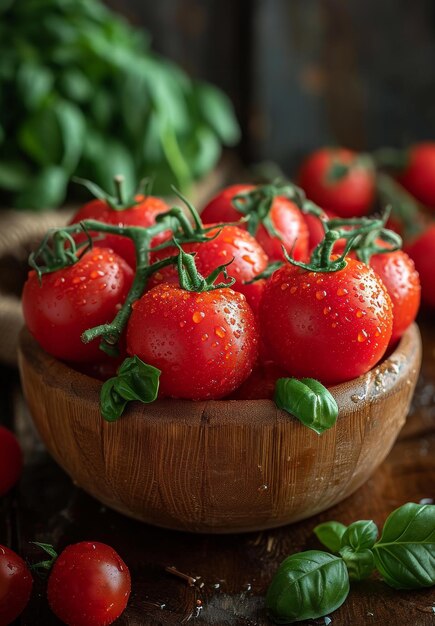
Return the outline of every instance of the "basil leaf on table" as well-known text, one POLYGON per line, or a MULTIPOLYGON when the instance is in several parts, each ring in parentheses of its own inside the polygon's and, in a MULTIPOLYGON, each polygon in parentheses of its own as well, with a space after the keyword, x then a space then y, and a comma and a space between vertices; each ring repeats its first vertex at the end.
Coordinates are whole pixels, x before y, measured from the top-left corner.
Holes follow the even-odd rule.
POLYGON ((281 378, 276 381, 274 400, 277 406, 291 414, 301 421, 305 425, 319 434, 335 425, 338 415, 338 406, 334 398, 327 388, 322 385, 319 381, 309 378, 298 379, 294 378, 281 378))
POLYGON ((372 573, 375 568, 374 556, 372 550, 368 549, 355 550, 349 546, 345 546, 338 551, 345 563, 351 580, 362 580, 368 577, 372 573))
POLYGON ((116 377, 108 379, 102 386, 100 397, 100 409, 103 416, 106 421, 116 421, 122 414, 128 402, 135 400, 145 403, 151 403, 157 398, 161 371, 154 367, 146 364, 138 357, 134 356, 125 359, 120 368, 116 377))
POLYGON ((407 503, 392 512, 386 521, 380 539, 372 548, 376 566, 386 583, 397 589, 415 589, 435 585, 435 505, 423 505, 412 503, 407 503))
POLYGON ((308 619, 313 619, 327 615, 343 604, 349 592, 349 577, 344 561, 340 558, 321 551, 312 550, 288 556, 280 565, 268 589, 266 597, 266 605, 271 618, 279 624, 287 624, 308 619))
POLYGON ((348 526, 342 536, 341 541, 341 547, 348 546, 355 550, 371 549, 374 545, 378 536, 378 529, 375 523, 371 520, 359 520, 348 526))
POLYGON ((341 539, 347 528, 344 524, 336 521, 329 521, 331 522, 326 522, 319 525, 314 528, 314 533, 322 544, 336 554, 341 548, 341 539))

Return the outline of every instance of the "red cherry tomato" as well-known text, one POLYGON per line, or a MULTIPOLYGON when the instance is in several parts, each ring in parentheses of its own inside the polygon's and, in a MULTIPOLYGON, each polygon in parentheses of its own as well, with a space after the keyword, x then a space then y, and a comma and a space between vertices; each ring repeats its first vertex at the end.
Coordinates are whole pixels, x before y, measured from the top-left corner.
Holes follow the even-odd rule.
POLYGON ((312 377, 328 385, 337 384, 357 377, 368 371, 381 359, 387 348, 392 333, 392 304, 385 287, 372 269, 353 259, 347 258, 347 266, 339 271, 327 273, 316 273, 287 264, 275 272, 267 283, 260 307, 260 318, 264 339, 268 343, 275 362, 286 370, 289 375, 300 377, 312 377))
POLYGON ((278 378, 287 377, 287 373, 273 362, 267 361, 256 367, 246 381, 231 395, 231 399, 244 400, 267 399, 273 399, 275 391, 276 382, 278 378))
POLYGON ((27 566, 21 557, 11 550, 4 546, 0 545, 0 626, 5 626, 12 623, 22 612, 29 602, 33 584, 33 580, 30 572, 27 566))
POLYGON ((129 354, 138 356, 145 362, 161 370, 160 387, 161 395, 195 400, 218 399, 231 393, 248 377, 255 363, 258 352, 258 330, 254 315, 244 296, 228 288, 218 289, 202 293, 190 292, 166 283, 153 288, 134 304, 127 332, 127 349, 129 354))
POLYGON ((360 156, 353 151, 342 148, 323 148, 314 152, 305 159, 299 171, 299 183, 306 193, 308 198, 327 211, 332 211, 341 217, 357 217, 365 215, 370 211, 374 200, 375 192, 375 177, 372 167, 361 160, 360 156), (341 166, 348 168, 347 172, 340 178, 334 180, 334 167, 341 166))
POLYGON ((424 232, 409 243, 404 249, 414 262, 420 278, 421 288, 421 296, 423 303, 430 307, 435 308, 435 280, 434 276, 435 260, 435 224, 431 224, 424 232))
POLYGON ((0 496, 5 495, 18 481, 21 475, 23 462, 22 453, 20 446, 14 434, 3 426, 0 426, 0 496))
POLYGON ((398 177, 399 182, 420 202, 430 208, 435 209, 435 142, 423 142, 411 146, 407 152, 408 158, 408 164, 398 177))
POLYGON ((26 323, 31 333, 45 351, 56 357, 73 362, 100 362, 102 353, 98 346, 98 340, 85 345, 80 338, 82 333, 89 328, 112 321, 126 297, 133 279, 133 270, 124 260, 107 248, 94 248, 88 252, 74 265, 55 272, 43 275, 41 286, 34 271, 30 272, 23 291, 23 310, 26 323))
POLYGON ((128 567, 114 549, 105 544, 96 542, 81 542, 69 546, 61 553, 54 563, 48 582, 48 599, 50 607, 57 617, 65 623, 75 626, 105 626, 113 623, 122 613, 127 605, 131 589, 131 580, 128 567))
MULTIPOLYGON (((96 199, 84 205, 74 216, 70 223, 76 223, 88 219, 94 219, 109 224, 125 226, 137 226, 148 227, 154 225, 156 216, 169 210, 169 206, 159 198, 151 196, 139 196, 135 199, 139 202, 132 207, 124 210, 115 210, 102 200, 96 199)), ((135 267, 136 263, 134 245, 131 240, 120 235, 106 235, 98 241, 98 247, 110 248, 127 261, 131 267, 135 267)), ((165 231, 153 238, 152 245, 157 245, 172 235, 169 231, 165 231)), ((80 235, 75 239, 79 241, 84 240, 84 236, 80 235)))
POLYGON ((391 252, 373 255, 370 260, 370 265, 381 279, 385 286, 388 292, 392 302, 393 312, 393 324, 392 335, 390 341, 390 345, 394 345, 416 318, 420 304, 421 290, 419 276, 412 260, 406 253, 401 250, 391 252))
MULTIPOLYGON (((231 288, 236 291, 244 294, 254 311, 258 311, 258 306, 265 283, 263 279, 248 285, 244 281, 249 281, 267 268, 268 258, 261 246, 249 233, 235 226, 229 225, 221 229, 216 229, 209 232, 210 242, 183 244, 183 249, 189 253, 196 252, 195 261, 196 267, 201 274, 206 277, 217 267, 234 259, 227 269, 228 276, 237 279, 231 288), (220 235, 215 236, 221 230, 220 235)), ((149 288, 163 282, 178 285, 179 283, 177 267, 173 265, 165 268, 153 275, 149 282, 149 288)), ((168 248, 152 253, 151 258, 152 262, 177 254, 177 250, 173 248, 168 248)), ((220 282, 225 278, 221 274, 216 281, 220 282)))
MULTIPOLYGON (((279 260, 283 259, 282 244, 289 253, 293 250, 293 255, 296 260, 306 260, 308 252, 308 230, 302 214, 297 206, 291 201, 283 197, 279 196, 274 199, 270 213, 270 218, 275 229, 279 233, 280 238, 270 235, 264 226, 260 223, 255 237, 271 260, 279 260)), ((254 185, 233 185, 223 190, 210 201, 203 210, 201 216, 203 222, 208 223, 234 222, 244 217, 232 204, 233 197, 244 191, 254 190, 254 185)), ((246 229, 246 225, 241 227, 246 229)))

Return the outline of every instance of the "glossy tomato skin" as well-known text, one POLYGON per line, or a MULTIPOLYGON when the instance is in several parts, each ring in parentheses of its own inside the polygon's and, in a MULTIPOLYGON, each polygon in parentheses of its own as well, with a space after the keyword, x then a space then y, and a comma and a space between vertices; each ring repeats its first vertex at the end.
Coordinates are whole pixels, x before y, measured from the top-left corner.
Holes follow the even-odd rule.
MULTIPOLYGON (((236 282, 230 287, 234 290, 244 294, 254 311, 258 311, 259 302, 265 285, 265 280, 260 280, 249 285, 244 283, 251 280, 266 269, 268 264, 268 257, 258 242, 246 231, 229 224, 221 229, 216 229, 209 232, 210 241, 199 243, 193 243, 183 244, 183 249, 189 253, 195 253, 195 264, 199 272, 206 277, 220 265, 234 260, 227 268, 228 277, 235 278, 236 282)), ((163 282, 167 282, 175 285, 179 285, 178 271, 176 266, 172 265, 165 268, 153 275, 149 282, 149 288, 163 282)), ((168 248, 152 253, 151 258, 152 262, 177 254, 177 248, 168 248)), ((223 274, 218 277, 217 282, 225 281, 223 274)), ((211 225, 205 225, 206 229, 211 225)))
POLYGON ((276 363, 285 369, 288 375, 298 377, 312 377, 328 385, 337 384, 357 377, 367 372, 381 359, 387 348, 392 332, 392 304, 385 287, 372 269, 353 259, 347 258, 347 265, 343 270, 330 273, 320 273, 312 272, 286 264, 272 275, 267 284, 260 307, 260 320, 264 338, 276 363))
POLYGON ((390 346, 394 346, 406 330, 416 318, 420 306, 421 290, 419 276, 412 259, 401 250, 374 255, 370 258, 370 265, 383 282, 391 298, 393 310, 393 326, 390 346))
POLYGON ((421 286, 421 294, 422 302, 431 308, 435 308, 435 280, 434 276, 435 260, 435 224, 432 224, 420 235, 413 239, 404 249, 414 262, 419 275, 421 286))
MULTIPOLYGON (((108 224, 124 226, 137 226, 148 227, 154 225, 157 215, 168 211, 169 207, 162 199, 152 196, 137 196, 138 203, 130 208, 119 211, 113 209, 104 201, 97 199, 86 204, 75 214, 70 223, 76 223, 88 219, 94 219, 108 224)), ((98 246, 111 249, 128 262, 131 267, 135 267, 136 263, 134 243, 129 239, 122 236, 109 234, 98 240, 98 246)), ((170 231, 165 231, 153 238, 152 245, 157 245, 170 236, 170 231)), ((77 240, 83 240, 85 236, 79 236, 77 240)))
POLYGON ((131 589, 131 580, 128 568, 124 562, 114 549, 105 544, 96 542, 82 542, 68 546, 59 556, 54 564, 49 577, 47 593, 50 607, 57 617, 65 623, 71 626, 105 626, 113 623, 122 613, 127 605, 131 589))
POLYGON ((398 177, 399 182, 420 202, 430 208, 435 210, 435 142, 423 142, 411 146, 407 152, 408 160, 408 164, 398 177))
POLYGON ((190 292, 166 283, 153 288, 134 304, 127 332, 127 349, 129 354, 138 356, 146 363, 158 368, 162 371, 160 379, 160 391, 163 396, 195 400, 218 399, 231 393, 248 377, 256 361, 258 352, 258 329, 254 314, 243 295, 228 288, 201 293, 190 292))
POLYGON ((14 434, 3 426, 0 426, 0 497, 6 494, 18 481, 21 475, 23 463, 22 453, 21 448, 14 434))
POLYGON ((14 621, 23 611, 27 605, 31 595, 33 583, 32 576, 27 566, 21 557, 7 547, 0 545, 0 626, 6 626, 14 621))
POLYGON ((373 205, 375 194, 375 176, 371 167, 362 163, 359 159, 359 155, 353 151, 342 148, 322 148, 309 155, 303 162, 299 172, 298 180, 300 185, 304 190, 308 198, 327 211, 332 211, 337 215, 344 218, 362 216, 367 214, 373 205), (347 174, 338 181, 328 181, 328 175, 335 162, 350 168, 347 174))
POLYGON ((73 362, 100 362, 102 353, 97 340, 85 345, 80 338, 82 333, 89 328, 112 321, 126 297, 133 281, 133 270, 124 260, 108 248, 94 248, 88 252, 74 265, 43 276, 41 286, 35 272, 31 271, 25 284, 22 297, 24 317, 30 332, 46 352, 60 359, 73 362))
MULTIPOLYGON (((293 255, 296 260, 306 260, 308 253, 308 229, 302 214, 297 206, 291 201, 283 197, 279 196, 274 199, 270 213, 271 220, 275 228, 280 235, 280 239, 270 235, 261 223, 255 236, 271 261, 283 259, 282 244, 289 253, 293 250, 293 255)), ((254 189, 254 185, 233 185, 224 189, 205 206, 201 214, 202 219, 204 223, 211 223, 234 222, 240 219, 244 216, 233 207, 232 200, 238 194, 244 191, 250 191, 254 189)), ((240 227, 246 229, 245 225, 240 227)))

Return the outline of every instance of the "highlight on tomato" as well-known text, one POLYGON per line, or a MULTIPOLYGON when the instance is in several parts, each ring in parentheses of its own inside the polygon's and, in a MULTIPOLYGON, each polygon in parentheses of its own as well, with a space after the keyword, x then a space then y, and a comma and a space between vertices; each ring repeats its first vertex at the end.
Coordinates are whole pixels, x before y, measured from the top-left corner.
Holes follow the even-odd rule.
POLYGON ((301 166, 298 175, 298 183, 306 193, 307 197, 326 211, 331 211, 341 217, 359 217, 368 214, 372 208, 375 197, 375 173, 372 161, 369 157, 344 148, 334 147, 326 147, 315 151, 306 157, 301 166))
POLYGON ((294 200, 294 187, 286 184, 278 185, 271 184, 254 186, 238 184, 230 186, 220 191, 203 209, 201 216, 204 223, 236 222, 245 218, 240 227, 247 229, 249 233, 257 239, 271 261, 283 259, 282 246, 298 260, 306 260, 308 253, 308 230, 303 215, 294 200))

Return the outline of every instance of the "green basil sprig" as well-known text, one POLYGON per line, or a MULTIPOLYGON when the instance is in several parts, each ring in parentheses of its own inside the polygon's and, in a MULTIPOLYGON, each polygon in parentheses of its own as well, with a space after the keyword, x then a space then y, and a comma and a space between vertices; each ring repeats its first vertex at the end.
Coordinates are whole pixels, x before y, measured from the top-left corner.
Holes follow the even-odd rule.
POLYGON ((412 503, 408 503, 390 514, 385 523, 382 534, 379 540, 373 547, 374 561, 385 582, 397 589, 416 589, 435 585, 435 505, 423 505, 412 503))
POLYGON ((302 620, 317 618, 335 610, 343 604, 349 592, 349 576, 343 560, 337 557, 321 551, 312 550, 289 556, 281 564, 273 579, 266 596, 266 605, 269 613, 273 620, 280 624, 287 624, 302 620))
POLYGON ((283 624, 324 616, 338 608, 345 600, 349 591, 349 579, 362 580, 377 569, 387 584, 396 589, 418 589, 435 585, 435 505, 408 503, 396 509, 387 519, 380 538, 377 542, 378 530, 376 524, 370 520, 357 521, 347 527, 339 522, 333 521, 321 524, 314 529, 317 538, 329 549, 339 554, 335 556, 321 551, 308 551, 293 555, 284 560, 276 572, 266 595, 266 604, 270 615, 275 622, 283 624))
POLYGON ((281 378, 276 381, 274 399, 277 406, 293 415, 305 425, 319 434, 335 425, 338 415, 338 406, 334 398, 327 388, 322 385, 319 381, 309 378, 295 379, 297 378, 281 378))
POLYGON ((104 419, 110 422, 116 421, 122 414, 126 406, 129 401, 137 400, 146 403, 152 403, 157 397, 159 386, 160 370, 152 366, 145 364, 139 357, 135 356, 130 358, 126 358, 122 364, 116 376, 107 380, 102 387, 100 397, 100 409, 104 419))

